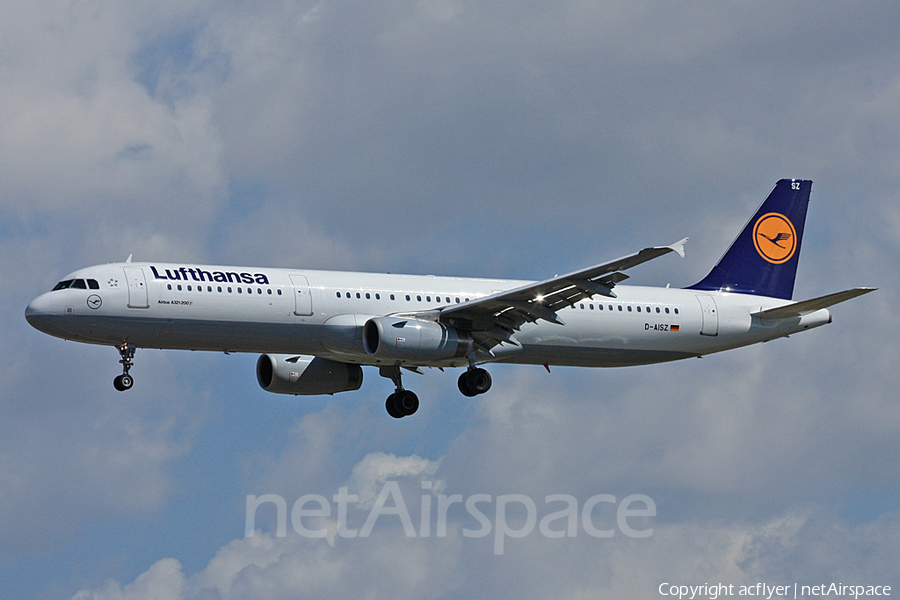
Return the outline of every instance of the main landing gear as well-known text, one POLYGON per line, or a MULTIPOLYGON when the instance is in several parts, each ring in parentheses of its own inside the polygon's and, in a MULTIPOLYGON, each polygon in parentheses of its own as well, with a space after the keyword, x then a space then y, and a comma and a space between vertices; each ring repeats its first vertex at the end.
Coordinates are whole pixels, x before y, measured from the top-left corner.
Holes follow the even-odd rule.
POLYGON ((380 367, 380 373, 381 375, 392 380, 396 387, 396 391, 388 396, 386 400, 386 409, 389 415, 397 419, 414 414, 418 410, 419 402, 417 395, 413 392, 402 387, 400 368, 396 366, 391 367, 380 367))
POLYGON ((493 383, 489 372, 482 368, 470 366, 465 372, 461 374, 458 380, 458 386, 461 393, 468 397, 473 397, 487 392, 493 383))
POLYGON ((132 377, 129 373, 130 369, 133 365, 133 360, 136 347, 126 342, 116 348, 121 356, 120 364, 123 364, 123 373, 114 378, 113 384, 116 390, 121 391, 125 391, 129 389, 133 386, 134 381, 132 377))
MULTIPOLYGON (((385 406, 388 413, 391 417, 400 418, 414 414, 418 410, 419 404, 418 396, 413 392, 402 387, 400 366, 380 367, 380 375, 392 380, 396 387, 396 391, 387 397, 385 406)), ((471 366, 460 375, 458 382, 459 389, 466 397, 472 397, 485 393, 490 389, 492 382, 490 374, 483 368, 471 366)))

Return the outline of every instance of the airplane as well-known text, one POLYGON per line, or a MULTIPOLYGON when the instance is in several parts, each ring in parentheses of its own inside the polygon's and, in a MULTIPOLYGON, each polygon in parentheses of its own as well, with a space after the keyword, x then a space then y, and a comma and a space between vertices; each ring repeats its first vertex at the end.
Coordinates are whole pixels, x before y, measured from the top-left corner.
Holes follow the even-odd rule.
POLYGON ((256 367, 257 383, 268 392, 297 395, 332 394, 361 388, 364 366, 375 367, 396 386, 384 404, 394 419, 412 415, 420 407, 417 395, 402 385, 402 369, 421 374, 424 367, 464 368, 457 381, 460 392, 469 398, 486 393, 493 381, 483 364, 508 363, 550 366, 609 367, 650 364, 695 357, 776 339, 833 322, 828 307, 875 290, 858 287, 802 301, 791 301, 812 181, 782 178, 709 274, 696 284, 681 289, 620 285, 633 267, 672 253, 683 256, 686 238, 667 246, 650 247, 614 260, 539 281, 327 271, 318 270, 191 265, 125 261, 76 270, 29 304, 24 317, 37 330, 63 339, 117 347, 123 371, 113 382, 116 390, 130 390, 134 381, 130 373, 137 348, 260 353, 256 367))

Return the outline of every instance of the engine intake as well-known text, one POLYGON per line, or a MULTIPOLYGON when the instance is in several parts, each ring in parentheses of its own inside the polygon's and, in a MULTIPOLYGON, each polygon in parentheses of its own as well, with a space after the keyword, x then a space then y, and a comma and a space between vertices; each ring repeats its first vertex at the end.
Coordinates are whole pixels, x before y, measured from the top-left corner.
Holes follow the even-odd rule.
POLYGON ((263 354, 258 359, 256 368, 257 380, 264 390, 275 393, 299 395, 318 395, 357 390, 361 387, 363 375, 360 365, 344 363, 323 358, 303 355, 275 355, 263 354))
POLYGON ((367 320, 363 330, 363 347, 370 356, 386 360, 429 361, 463 357, 471 353, 474 347, 472 337, 468 332, 460 331, 437 322, 393 317, 378 317, 367 320))

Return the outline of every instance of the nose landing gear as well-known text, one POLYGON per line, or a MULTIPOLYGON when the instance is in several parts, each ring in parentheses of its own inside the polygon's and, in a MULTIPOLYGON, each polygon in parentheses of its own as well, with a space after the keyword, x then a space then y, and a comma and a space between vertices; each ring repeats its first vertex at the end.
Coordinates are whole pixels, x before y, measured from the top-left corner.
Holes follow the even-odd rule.
POLYGON ((132 377, 129 373, 130 369, 133 365, 133 360, 136 347, 126 342, 117 347, 121 357, 120 364, 123 364, 123 373, 114 378, 113 384, 116 390, 121 391, 125 391, 133 387, 134 381, 132 377))

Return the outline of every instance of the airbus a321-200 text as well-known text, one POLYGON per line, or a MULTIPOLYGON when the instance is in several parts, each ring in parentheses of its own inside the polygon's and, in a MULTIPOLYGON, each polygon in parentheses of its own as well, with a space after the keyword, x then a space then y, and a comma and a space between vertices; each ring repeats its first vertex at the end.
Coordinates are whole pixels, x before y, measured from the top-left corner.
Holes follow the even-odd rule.
POLYGON ((413 414, 420 403, 415 393, 403 386, 402 369, 420 373, 423 367, 462 368, 457 387, 466 397, 487 393, 493 380, 482 364, 509 363, 554 366, 609 367, 649 364, 700 356, 783 337, 832 322, 828 307, 866 293, 875 288, 854 288, 803 301, 791 301, 812 181, 784 179, 778 183, 714 268, 697 284, 681 289, 621 285, 627 270, 670 253, 683 256, 685 239, 668 246, 650 247, 621 258, 537 282, 514 280, 131 262, 94 266, 75 271, 28 305, 25 319, 38 330, 64 339, 117 347, 124 372, 113 380, 116 390, 131 389, 135 348, 261 353, 255 371, 261 388, 274 393, 301 395, 331 394, 360 389, 364 366, 375 367, 396 386, 386 401, 387 412, 395 419, 413 414))

